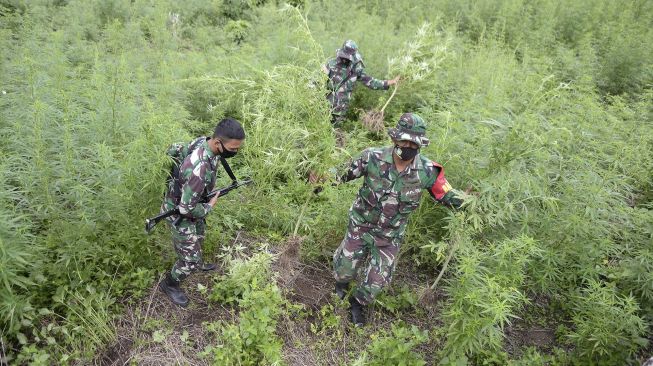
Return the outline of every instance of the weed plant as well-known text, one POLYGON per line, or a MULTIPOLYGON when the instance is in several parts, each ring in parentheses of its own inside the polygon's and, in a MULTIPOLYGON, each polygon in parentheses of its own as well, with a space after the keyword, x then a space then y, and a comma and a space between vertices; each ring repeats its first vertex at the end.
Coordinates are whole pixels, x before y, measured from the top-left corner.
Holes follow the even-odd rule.
POLYGON ((229 265, 229 274, 216 279, 216 285, 209 296, 210 300, 217 301, 221 303, 237 303, 239 312, 237 324, 224 322, 211 323, 207 326, 208 330, 216 335, 216 344, 207 346, 203 352, 204 356, 209 358, 213 364, 238 365, 258 365, 262 364, 277 365, 282 364, 281 354, 282 342, 275 333, 278 318, 285 309, 286 303, 282 296, 281 291, 271 276, 270 264, 273 258, 268 254, 259 252, 246 261, 238 259, 232 261, 229 265))
MULTIPOLYGON (((421 153, 445 166, 449 182, 463 189, 470 185, 478 195, 470 197, 463 212, 456 213, 424 201, 409 223, 399 265, 414 260, 421 275, 436 275, 444 257, 441 243, 459 242, 459 248, 445 276, 444 340, 434 352, 442 363, 578 363, 635 363, 653 319, 652 229, 653 167, 653 66, 653 4, 647 1, 533 1, 410 0, 393 2, 301 1, 291 6, 269 1, 5 1, 0 6, 0 261, 0 329, 8 349, 7 362, 22 364, 83 364, 114 338, 111 321, 123 301, 135 300, 170 263, 171 246, 165 229, 149 237, 142 233, 142 219, 159 209, 168 163, 163 152, 167 144, 210 133, 217 120, 229 115, 243 121, 248 135, 244 147, 232 164, 239 177, 252 176, 257 185, 224 198, 209 220, 211 249, 241 228, 280 242, 292 233, 300 208, 314 189, 306 183, 307 173, 344 165, 365 147, 389 144, 386 136, 370 133, 357 124, 356 111, 380 105, 389 95, 357 87, 342 134, 346 143, 337 149, 324 94, 325 77, 319 67, 347 38, 358 41, 369 74, 386 79, 400 73, 405 82, 386 111, 386 125, 392 125, 403 111, 418 112, 428 122, 431 145, 421 153), (540 350, 523 352, 523 361, 505 351, 504 327, 528 311, 533 296, 546 298, 565 323, 558 345, 569 350, 543 355, 540 350)), ((304 259, 326 261, 343 236, 358 182, 325 188, 308 206, 299 226, 304 259)), ((215 325, 218 334, 229 334, 231 355, 277 359, 279 347, 271 332, 269 348, 254 351, 242 341, 248 319, 256 319, 257 311, 244 310, 240 323, 215 325)), ((242 309, 268 309, 274 315, 280 306, 275 288, 259 282, 249 290, 219 298, 234 303, 251 302, 242 309)))
POLYGON ((421 366, 426 364, 421 355, 413 351, 413 349, 428 340, 428 331, 423 331, 415 326, 408 327, 401 324, 392 324, 391 331, 372 335, 372 341, 367 351, 364 351, 360 357, 352 364, 357 365, 372 365, 376 366, 385 365, 390 365, 421 366))

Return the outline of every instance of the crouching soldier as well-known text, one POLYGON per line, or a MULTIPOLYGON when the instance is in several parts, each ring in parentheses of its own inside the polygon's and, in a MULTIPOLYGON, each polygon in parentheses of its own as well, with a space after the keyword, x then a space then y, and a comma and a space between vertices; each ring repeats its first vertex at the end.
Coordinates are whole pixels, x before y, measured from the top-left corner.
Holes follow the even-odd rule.
POLYGON ((452 188, 445 178, 443 167, 420 154, 420 148, 427 146, 429 142, 425 136, 426 126, 421 117, 412 113, 405 113, 401 117, 396 127, 388 130, 393 146, 382 148, 368 148, 352 163, 345 175, 340 178, 340 183, 363 177, 364 181, 356 199, 350 209, 348 232, 333 257, 336 294, 343 300, 348 291, 350 282, 355 279, 358 267, 365 261, 367 256, 371 256, 363 282, 357 285, 349 299, 352 321, 357 326, 362 326, 365 322, 364 307, 372 302, 377 295, 389 284, 395 267, 395 260, 404 236, 408 218, 418 206, 424 189, 436 200, 447 206, 458 208, 462 205, 464 193, 452 188))
POLYGON ((387 90, 390 85, 396 84, 399 80, 398 76, 391 80, 382 80, 376 79, 366 74, 364 70, 365 67, 361 55, 355 42, 351 40, 346 40, 341 49, 336 50, 336 57, 329 60, 323 67, 323 71, 328 75, 327 90, 328 88, 327 98, 331 105, 332 122, 336 127, 344 120, 348 109, 355 83, 359 81, 369 88, 377 90, 380 89, 387 90))
MULTIPOLYGON (((170 271, 159 285, 160 289, 176 304, 183 307, 188 305, 189 300, 180 287, 180 283, 196 269, 211 270, 216 268, 216 264, 204 263, 202 259, 202 246, 205 236, 205 218, 213 209, 218 199, 217 195, 206 203, 206 195, 214 189, 218 163, 222 158, 226 159, 235 156, 246 136, 240 123, 233 119, 223 119, 217 124, 212 137, 200 137, 187 144, 173 144, 168 152, 178 164, 174 166, 161 209, 161 213, 178 208, 181 215, 173 215, 166 219, 171 231, 173 245, 178 258, 170 271)), ((231 170, 226 171, 232 176, 231 170)))

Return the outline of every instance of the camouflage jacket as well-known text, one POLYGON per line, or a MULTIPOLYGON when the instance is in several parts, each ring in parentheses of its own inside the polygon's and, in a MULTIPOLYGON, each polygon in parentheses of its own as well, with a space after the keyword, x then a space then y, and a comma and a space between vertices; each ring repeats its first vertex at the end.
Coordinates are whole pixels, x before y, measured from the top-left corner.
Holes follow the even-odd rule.
MULTIPOLYGON (((181 215, 193 220, 204 218, 211 210, 209 203, 203 202, 204 198, 215 187, 217 166, 219 155, 213 153, 208 146, 208 138, 200 137, 187 144, 174 144, 169 147, 168 154, 173 157, 178 156, 185 156, 179 167, 179 179, 175 181, 174 179, 169 180, 168 187, 161 210, 164 212, 178 207, 181 215)), ((172 222, 177 217, 173 215, 172 222)))
POLYGON ((350 210, 350 219, 354 225, 374 228, 375 234, 388 237, 397 238, 403 237, 409 215, 418 207, 423 190, 427 190, 434 199, 448 206, 459 208, 462 204, 462 192, 452 188, 445 178, 443 167, 421 155, 417 155, 411 164, 401 174, 396 170, 392 156, 393 146, 384 148, 371 148, 364 150, 360 156, 354 160, 342 180, 347 181, 364 176, 364 182, 350 210))
POLYGON ((332 58, 325 65, 324 70, 328 75, 327 87, 328 91, 327 98, 331 104, 335 114, 344 113, 348 107, 354 87, 355 82, 359 81, 369 88, 377 90, 382 89, 387 90, 389 86, 387 80, 382 80, 371 77, 365 73, 362 61, 357 62, 349 67, 345 67, 344 64, 338 62, 336 58, 332 58))

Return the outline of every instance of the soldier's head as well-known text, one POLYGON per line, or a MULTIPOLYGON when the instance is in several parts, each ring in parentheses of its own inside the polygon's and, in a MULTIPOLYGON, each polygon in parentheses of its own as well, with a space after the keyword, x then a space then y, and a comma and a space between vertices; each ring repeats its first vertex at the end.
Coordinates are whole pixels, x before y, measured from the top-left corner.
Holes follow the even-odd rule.
POLYGON ((223 119, 217 124, 212 137, 209 141, 209 145, 211 149, 215 154, 219 154, 225 158, 233 157, 239 150, 245 138, 245 133, 243 128, 239 121, 230 118, 223 119))
POLYGON ((426 125, 421 117, 414 113, 404 113, 400 118, 395 128, 391 128, 388 130, 388 134, 394 143, 395 147, 393 152, 401 159, 405 161, 410 161, 418 154, 421 147, 426 147, 429 143, 429 139, 425 137, 426 125))
POLYGON ((341 48, 336 50, 336 57, 338 58, 339 62, 347 66, 353 63, 356 63, 362 59, 358 51, 358 47, 354 41, 350 40, 346 40, 341 48))

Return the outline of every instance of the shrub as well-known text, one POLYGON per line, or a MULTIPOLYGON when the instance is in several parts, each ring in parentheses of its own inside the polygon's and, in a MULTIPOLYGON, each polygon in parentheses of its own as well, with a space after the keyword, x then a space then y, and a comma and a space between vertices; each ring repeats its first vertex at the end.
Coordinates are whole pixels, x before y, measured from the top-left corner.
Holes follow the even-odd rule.
POLYGON ((281 340, 275 335, 277 320, 282 313, 286 303, 281 294, 280 290, 270 276, 270 264, 272 257, 264 253, 258 253, 248 260, 235 260, 230 263, 228 275, 216 278, 216 284, 209 298, 209 300, 228 303, 237 303, 239 311, 237 324, 222 322, 208 324, 208 330, 217 336, 216 344, 211 344, 204 349, 203 355, 210 358, 214 364, 237 365, 281 364, 281 340))
POLYGON ((642 337, 647 327, 643 319, 637 315, 639 308, 633 296, 622 296, 618 294, 614 287, 603 284, 598 281, 590 281, 585 289, 581 290, 574 298, 573 313, 573 324, 575 328, 568 336, 575 347, 575 351, 585 362, 597 362, 605 364, 625 363, 629 357, 633 356, 637 349, 646 345, 648 341, 642 337))
POLYGON ((372 340, 368 348, 354 363, 354 365, 369 365, 373 366, 382 365, 393 365, 420 366, 426 364, 421 355, 413 350, 416 347, 428 340, 428 331, 422 331, 414 325, 409 327, 399 323, 393 323, 390 331, 382 331, 371 336, 372 340))
POLYGON ((460 243, 459 261, 454 278, 450 280, 446 290, 450 295, 449 304, 443 314, 446 322, 447 336, 442 363, 455 364, 458 360, 479 356, 483 359, 493 352, 500 352, 502 348, 504 326, 516 318, 520 308, 528 302, 522 287, 525 282, 526 269, 538 251, 536 243, 532 238, 521 237, 511 240, 506 240, 491 245, 484 252, 478 249, 470 242, 462 239, 460 243))

